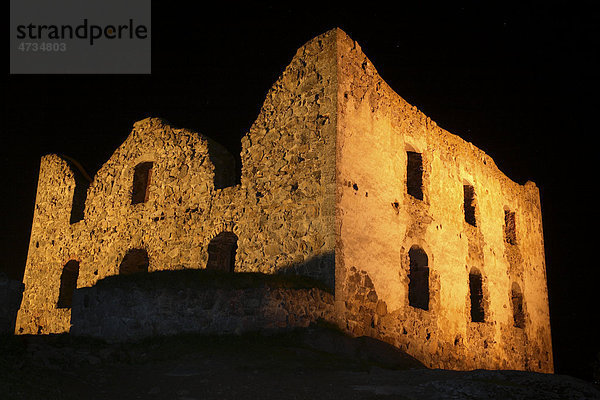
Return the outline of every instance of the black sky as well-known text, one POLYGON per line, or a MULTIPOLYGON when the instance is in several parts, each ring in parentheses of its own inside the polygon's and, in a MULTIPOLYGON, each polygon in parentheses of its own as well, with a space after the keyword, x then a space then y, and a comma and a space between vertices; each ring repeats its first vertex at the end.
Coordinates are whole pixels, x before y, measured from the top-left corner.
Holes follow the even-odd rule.
POLYGON ((600 17, 588 1, 555 7, 543 2, 533 5, 504 2, 485 7, 465 2, 432 6, 402 5, 380 7, 373 3, 333 7, 302 3, 304 7, 225 5, 219 8, 190 10, 189 3, 168 2, 152 7, 152 75, 9 75, 7 64, 2 92, 5 99, 1 149, 3 227, 0 240, 1 252, 0 269, 16 280, 22 278, 32 218, 40 156, 49 153, 63 153, 80 161, 93 175, 127 136, 134 121, 155 115, 215 138, 239 156, 241 138, 255 119, 266 93, 299 47, 313 37, 338 25, 359 43, 385 81, 400 95, 446 129, 475 144, 491 156, 502 171, 517 182, 535 181, 541 193, 556 371, 590 378, 592 357, 600 350, 593 323, 598 321, 598 266, 593 254, 597 211, 592 204, 596 157, 593 138, 596 134, 600 17))

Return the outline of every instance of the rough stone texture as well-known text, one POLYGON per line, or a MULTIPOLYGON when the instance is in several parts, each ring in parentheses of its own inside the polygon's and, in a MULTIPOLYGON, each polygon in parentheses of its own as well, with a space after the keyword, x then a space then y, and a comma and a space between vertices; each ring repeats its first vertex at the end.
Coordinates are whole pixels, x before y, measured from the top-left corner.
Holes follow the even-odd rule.
POLYGON ((21 302, 24 288, 24 285, 20 282, 8 279, 2 274, 0 274, 0 334, 10 334, 14 332, 17 313, 21 302))
POLYGON ((500 172, 491 158, 473 145, 444 130, 394 92, 377 73, 358 45, 338 28, 316 37, 301 47, 267 95, 257 119, 242 140, 242 184, 232 186, 232 157, 217 143, 201 135, 154 118, 138 122, 124 143, 92 179, 73 161, 50 154, 42 159, 32 232, 24 280, 26 288, 17 323, 17 333, 65 332, 70 328, 70 309, 56 309, 61 272, 68 260, 79 261, 78 288, 93 287, 99 279, 116 274, 125 255, 131 249, 146 250, 149 262, 148 271, 206 268, 210 240, 224 231, 237 237, 236 272, 288 273, 312 276, 335 288, 335 307, 338 325, 356 335, 366 334, 395 344, 430 367, 461 369, 504 368, 551 372, 553 368, 539 192, 532 181, 520 186, 500 172), (416 308, 409 305, 409 250, 415 246, 427 255, 427 269, 418 272, 429 279, 429 286, 427 307, 416 308), (484 322, 471 322, 469 272, 476 269, 481 273, 484 322), (152 162, 152 171, 135 185, 149 187, 143 202, 131 204, 135 167, 143 162, 152 162), (420 153, 420 163, 410 173, 411 196, 407 191, 407 152, 420 153), (522 295, 522 312, 516 325, 511 297, 516 283, 522 295), (474 187, 474 201, 464 202, 465 185, 474 187), (466 222, 465 206, 473 208, 475 221, 466 222), (505 213, 511 213, 510 226, 505 228, 505 213), (83 219, 79 219, 81 203, 85 205, 83 219))
POLYGON ((496 167, 492 159, 471 144, 444 130, 400 97, 383 81, 358 45, 343 33, 338 31, 338 78, 336 239, 336 306, 341 320, 351 332, 380 338, 402 348, 430 367, 462 369, 485 368, 521 369, 549 372, 553 370, 539 191, 531 181, 522 186, 510 180, 496 167), (429 310, 409 307, 408 296, 409 249, 414 246, 424 249, 429 261, 429 310), (485 322, 471 322, 468 277, 473 266, 482 273, 485 322), (423 170, 423 201, 407 194, 407 151, 422 153, 423 170), (524 329, 514 327, 511 290, 514 281, 522 288, 525 319, 524 329), (474 187, 476 227, 466 222, 464 212, 464 184, 474 187), (515 213, 516 244, 507 243, 504 236, 505 208, 515 213))
POLYGON ((249 133, 242 140, 242 171, 241 184, 248 202, 239 223, 246 228, 239 248, 240 269, 245 271, 270 272, 274 270, 288 270, 321 279, 333 287, 334 265, 333 255, 335 243, 334 228, 336 93, 336 32, 330 31, 310 41, 298 50, 294 58, 268 93, 261 110, 249 133))
POLYGON ((145 280, 120 282, 113 280, 88 288, 76 289, 73 300, 71 334, 99 338, 114 342, 130 341, 158 335, 171 335, 183 333, 218 334, 238 334, 254 331, 276 331, 299 327, 306 327, 318 320, 333 321, 333 295, 316 288, 305 289, 274 288, 267 286, 252 288, 228 289, 207 287, 192 280, 171 280, 169 285, 145 280))
POLYGON ((233 183, 233 157, 219 144, 195 132, 173 127, 163 120, 151 118, 136 123, 131 134, 91 180, 85 202, 84 219, 72 224, 70 218, 79 175, 88 176, 72 162, 56 155, 42 157, 32 231, 24 280, 26 289, 18 320, 17 333, 51 333, 69 331, 69 309, 56 309, 62 268, 71 258, 80 262, 78 287, 93 286, 99 279, 118 273, 118 266, 129 249, 145 249, 149 255, 149 271, 206 267, 209 241, 222 232, 232 232, 239 238, 234 270, 270 273, 298 273, 320 279, 333 287, 334 271, 334 233, 335 147, 336 85, 335 31, 314 39, 301 48, 270 91, 256 121, 242 141, 242 168, 241 185, 225 186, 233 183), (144 162, 153 162, 147 202, 130 204, 135 166, 144 162))

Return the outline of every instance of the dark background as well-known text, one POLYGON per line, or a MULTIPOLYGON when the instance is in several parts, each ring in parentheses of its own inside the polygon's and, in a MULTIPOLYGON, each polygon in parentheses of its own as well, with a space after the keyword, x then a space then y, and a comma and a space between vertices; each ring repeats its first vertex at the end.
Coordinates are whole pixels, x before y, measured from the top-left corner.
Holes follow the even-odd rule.
POLYGON ((215 138, 239 156, 241 139, 256 117, 267 91, 291 59, 297 48, 313 37, 337 26, 357 41, 383 77, 395 91, 443 127, 484 150, 507 176, 520 183, 535 181, 541 192, 552 330, 556 372, 592 379, 592 363, 599 351, 597 323, 599 267, 593 255, 596 224, 595 194, 597 157, 593 148, 597 114, 599 16, 587 1, 560 6, 501 3, 498 7, 460 2, 433 7, 397 4, 392 8, 369 3, 336 7, 303 3, 302 7, 274 6, 239 6, 233 3, 217 8, 188 9, 192 3, 167 2, 152 7, 152 75, 8 75, 8 64, 2 89, 5 101, 1 130, 2 224, 0 243, 0 271, 15 279, 22 279, 33 213, 40 156, 49 153, 66 154, 80 161, 93 175, 129 134, 133 122, 154 115, 215 138))

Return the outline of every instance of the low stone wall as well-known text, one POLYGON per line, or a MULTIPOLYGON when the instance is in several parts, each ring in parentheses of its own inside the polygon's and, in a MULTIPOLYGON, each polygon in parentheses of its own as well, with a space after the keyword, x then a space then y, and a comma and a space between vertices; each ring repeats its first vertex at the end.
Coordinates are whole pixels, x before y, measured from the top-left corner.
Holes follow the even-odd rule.
POLYGON ((98 338, 113 342, 131 341, 158 335, 171 335, 185 333, 221 334, 290 329, 296 327, 305 327, 318 320, 333 321, 333 294, 317 288, 275 287, 268 283, 255 287, 246 287, 218 285, 207 285, 205 281, 168 276, 164 279, 112 279, 92 287, 76 289, 73 298, 71 321, 71 334, 98 338))
POLYGON ((20 306, 24 289, 24 284, 18 281, 8 279, 0 274, 0 334, 13 334, 14 332, 17 313, 20 306))

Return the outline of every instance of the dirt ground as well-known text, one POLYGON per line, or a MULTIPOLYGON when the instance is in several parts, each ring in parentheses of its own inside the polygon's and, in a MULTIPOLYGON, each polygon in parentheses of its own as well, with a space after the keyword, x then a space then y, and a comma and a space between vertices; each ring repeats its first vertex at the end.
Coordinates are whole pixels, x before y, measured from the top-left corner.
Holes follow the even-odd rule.
POLYGON ((426 369, 417 360, 386 344, 369 338, 351 338, 331 329, 312 328, 290 332, 268 335, 250 334, 239 336, 205 336, 191 335, 153 339, 129 344, 113 344, 62 335, 48 336, 0 337, 0 399, 172 399, 176 400, 211 399, 450 399, 600 399, 598 388, 590 383, 566 376, 510 371, 479 371, 464 372, 426 369))

